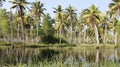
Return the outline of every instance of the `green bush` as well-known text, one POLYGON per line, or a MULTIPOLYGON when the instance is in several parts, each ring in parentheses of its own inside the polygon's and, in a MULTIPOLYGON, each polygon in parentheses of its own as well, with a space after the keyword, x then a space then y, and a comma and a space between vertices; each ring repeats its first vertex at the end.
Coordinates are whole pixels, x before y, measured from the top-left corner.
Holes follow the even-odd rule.
MULTIPOLYGON (((41 39, 42 42, 46 44, 50 44, 51 43, 52 44, 59 43, 59 38, 56 37, 51 35, 47 35, 49 36, 43 36, 41 39)), ((60 42, 64 43, 68 43, 66 41, 62 39, 63 40, 60 42)))

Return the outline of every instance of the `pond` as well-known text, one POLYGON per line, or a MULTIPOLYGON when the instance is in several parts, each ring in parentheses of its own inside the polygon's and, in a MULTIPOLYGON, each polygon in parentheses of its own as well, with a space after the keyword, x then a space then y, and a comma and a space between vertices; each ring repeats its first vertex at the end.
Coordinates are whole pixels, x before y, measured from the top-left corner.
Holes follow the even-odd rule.
MULTIPOLYGON (((42 62, 42 64, 50 62, 53 62, 49 64, 55 63, 59 63, 59 62, 65 65, 73 65, 73 67, 78 67, 76 66, 80 67, 80 65, 85 66, 83 67, 88 67, 97 63, 104 64, 108 62, 120 63, 120 50, 118 47, 117 49, 107 48, 97 49, 93 48, 89 48, 73 47, 75 48, 71 47, 50 47, 52 48, 48 47, 43 47, 45 48, 21 48, 9 49, 11 48, 5 49, 0 49, 0 65, 2 66, 13 65, 17 66, 16 65, 21 63, 22 64, 39 64, 37 63, 42 62)), ((54 67, 56 66, 51 66, 54 67)))

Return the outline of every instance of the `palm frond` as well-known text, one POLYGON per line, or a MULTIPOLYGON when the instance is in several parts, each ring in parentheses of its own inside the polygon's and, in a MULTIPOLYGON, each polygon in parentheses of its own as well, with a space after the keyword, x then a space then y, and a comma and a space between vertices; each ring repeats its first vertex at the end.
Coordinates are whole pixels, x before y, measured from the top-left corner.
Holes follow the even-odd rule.
POLYGON ((111 0, 116 3, 120 2, 120 0, 111 0))
POLYGON ((10 8, 13 9, 17 7, 19 5, 15 5, 10 8))

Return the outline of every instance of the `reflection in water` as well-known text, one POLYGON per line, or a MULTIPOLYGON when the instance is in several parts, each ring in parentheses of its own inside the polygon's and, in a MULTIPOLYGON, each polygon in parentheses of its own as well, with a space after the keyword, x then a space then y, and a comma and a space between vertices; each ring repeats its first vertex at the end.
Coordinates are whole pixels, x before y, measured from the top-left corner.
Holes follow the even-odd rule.
POLYGON ((108 60, 112 62, 114 62, 115 58, 114 51, 114 49, 111 49, 110 52, 111 52, 109 56, 108 55, 108 60))
POLYGON ((85 59, 81 56, 79 58, 83 65, 84 63, 85 67, 88 67, 89 65, 85 59))
POLYGON ((99 60, 100 59, 99 55, 100 57, 99 53, 99 49, 97 49, 96 52, 96 60, 95 61, 96 67, 99 67, 99 60))
POLYGON ((114 62, 119 62, 120 58, 119 60, 119 55, 118 55, 120 52, 118 52, 118 49, 111 49, 111 54, 109 56, 108 60, 114 62))
POLYGON ((15 65, 19 63, 37 63, 37 62, 46 60, 51 61, 60 61, 65 64, 69 64, 73 63, 74 66, 78 66, 82 64, 85 66, 83 67, 89 67, 90 65, 90 63, 97 64, 97 67, 99 62, 104 62, 106 63, 107 61, 116 60, 114 61, 118 62, 120 61, 119 59, 120 51, 117 50, 119 49, 86 49, 88 50, 84 49, 65 49, 61 48, 57 49, 50 48, 52 49, 48 48, 26 48, 25 50, 21 48, 17 48, 12 50, 10 49, 0 49, 0 65, 3 64, 13 64, 15 65))
POLYGON ((115 61, 120 63, 120 57, 118 55, 118 49, 114 49, 114 51, 115 61))
POLYGON ((117 49, 114 49, 114 53, 115 61, 118 61, 118 56, 117 49))
POLYGON ((15 64, 15 65, 19 63, 35 63, 41 60, 42 61, 48 58, 51 59, 52 59, 52 55, 58 54, 59 52, 52 49, 34 49, 26 48, 28 49, 23 50, 25 49, 12 49, 14 50, 8 49, 1 49, 0 52, 0 64, 4 63, 5 65, 5 63, 8 64, 15 64))
POLYGON ((99 61, 99 49, 97 49, 96 56, 95 64, 96 63, 100 62, 99 61))

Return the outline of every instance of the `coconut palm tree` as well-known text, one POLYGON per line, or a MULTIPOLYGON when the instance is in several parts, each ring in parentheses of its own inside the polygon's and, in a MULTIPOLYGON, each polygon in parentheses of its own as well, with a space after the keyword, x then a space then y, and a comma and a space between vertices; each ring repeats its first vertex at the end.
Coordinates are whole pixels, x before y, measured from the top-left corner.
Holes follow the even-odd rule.
MULTIPOLYGON (((120 0, 112 0, 113 2, 109 4, 110 11, 112 12, 111 19, 112 17, 112 20, 116 18, 117 19, 119 19, 120 17, 120 0)), ((118 33, 119 32, 115 31, 115 22, 113 20, 113 27, 114 37, 114 41, 116 47, 117 45, 117 37, 118 33)))
POLYGON ((68 5, 70 6, 67 8, 66 7, 67 20, 70 24, 70 44, 72 44, 72 36, 73 34, 72 35, 73 31, 73 24, 74 22, 74 25, 77 20, 76 15, 76 11, 78 10, 75 10, 72 6, 68 5))
POLYGON ((41 21, 41 17, 45 15, 44 12, 44 10, 47 10, 44 8, 44 4, 39 1, 34 2, 32 4, 32 5, 31 9, 32 7, 31 11, 35 19, 36 25, 37 35, 36 39, 36 43, 37 45, 38 37, 38 30, 40 23, 39 22, 41 21))
POLYGON ((97 44, 97 48, 99 48, 99 36, 98 29, 97 25, 101 22, 101 18, 100 20, 101 14, 100 16, 101 13, 96 6, 93 5, 88 9, 83 10, 82 15, 82 19, 86 21, 84 21, 85 23, 86 24, 93 28, 95 33, 95 36, 97 44))
POLYGON ((16 7, 16 10, 19 15, 21 19, 22 28, 23 34, 24 45, 25 47, 25 37, 24 24, 24 11, 27 4, 29 4, 29 3, 25 1, 27 0, 16 0, 14 1, 9 1, 13 4, 14 4, 11 8, 11 9, 15 9, 16 7))
POLYGON ((108 29, 110 22, 110 20, 109 15, 110 17, 109 13, 111 12, 107 11, 104 15, 103 13, 102 19, 103 25, 102 23, 103 33, 103 41, 104 45, 106 42, 106 38, 108 29))
POLYGON ((59 31, 59 35, 60 39, 59 44, 61 44, 61 40, 62 34, 61 36, 62 28, 61 24, 63 23, 63 19, 64 13, 61 5, 57 5, 59 6, 56 8, 55 7, 53 12, 56 14, 55 19, 57 23, 56 24, 56 29, 57 27, 59 31))
POLYGON ((17 30, 17 42, 21 42, 20 31, 20 27, 22 26, 21 21, 21 19, 17 13, 15 13, 14 17, 15 17, 13 22, 17 25, 15 27, 17 30))
POLYGON ((26 35, 25 33, 26 37, 26 40, 27 44, 30 38, 29 37, 29 33, 33 31, 31 31, 31 26, 33 25, 33 21, 32 16, 29 15, 31 14, 26 14, 24 18, 25 24, 26 35))

